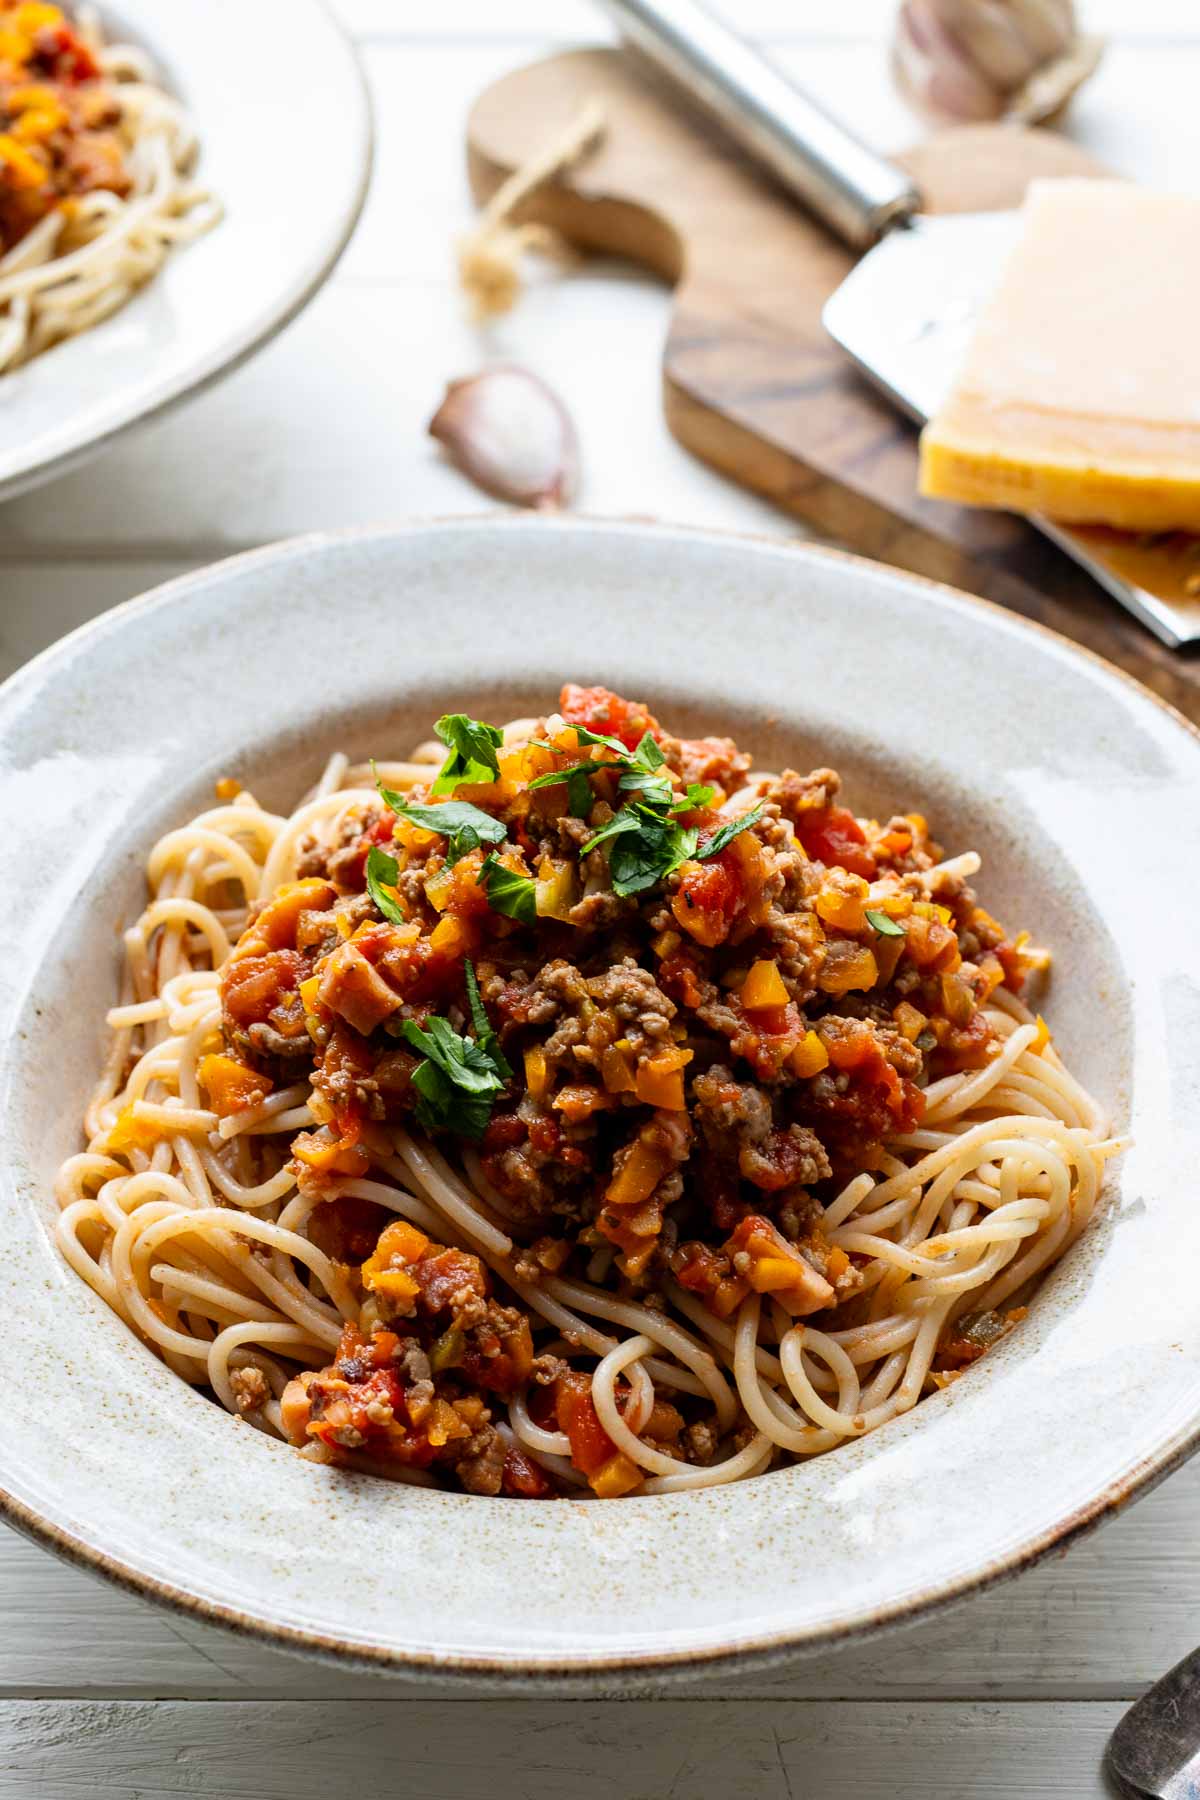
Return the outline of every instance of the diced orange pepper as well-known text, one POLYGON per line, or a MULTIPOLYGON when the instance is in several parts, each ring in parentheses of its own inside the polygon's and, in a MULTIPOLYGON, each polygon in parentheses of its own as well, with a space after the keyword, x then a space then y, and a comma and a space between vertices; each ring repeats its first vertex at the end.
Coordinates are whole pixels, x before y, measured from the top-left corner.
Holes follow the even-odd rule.
POLYGON ((317 996, 320 985, 320 979, 319 975, 313 975, 300 983, 298 991, 306 1014, 310 1016, 315 1014, 317 1007, 317 996))
POLYGON ((221 1117, 227 1117, 261 1102, 272 1089, 273 1083, 269 1077, 258 1073, 226 1054, 209 1054, 202 1058, 197 1068, 197 1079, 207 1095, 210 1107, 221 1117))
POLYGON ((847 1253, 839 1246, 834 1246, 829 1252, 826 1265, 826 1276, 831 1282, 835 1281, 850 1268, 850 1259, 847 1253))
POLYGON ((294 946, 299 915, 306 910, 324 910, 332 906, 337 894, 329 883, 321 879, 304 879, 282 885, 240 939, 235 954, 239 956, 294 946))
POLYGON ((641 1063, 636 1074, 636 1095, 642 1103, 668 1111, 681 1111, 685 1108, 683 1069, 692 1059, 692 1051, 675 1049, 663 1052, 641 1063))
POLYGON ((598 1111, 608 1109, 613 1103, 612 1097, 604 1088, 598 1088, 590 1083, 572 1082, 559 1089, 553 1101, 553 1107, 562 1113, 569 1124, 581 1123, 598 1111))
POLYGON ((292 1156, 319 1173, 334 1173, 357 1177, 364 1176, 369 1168, 369 1154, 357 1140, 356 1133, 348 1133, 341 1138, 324 1137, 315 1133, 301 1133, 292 1141, 292 1156))
POLYGON ((1051 1034, 1044 1018, 1040 1013, 1036 1015, 1037 1032, 1029 1047, 1031 1053, 1040 1055, 1051 1041, 1051 1034))
POLYGON ((133 1102, 121 1110, 107 1135, 106 1148, 110 1153, 123 1153, 133 1149, 152 1150, 159 1139, 159 1128, 151 1122, 140 1120, 135 1116, 133 1102))
POLYGON ((893 1019, 897 1028, 905 1039, 911 1043, 915 1042, 927 1025, 926 1016, 908 1002, 903 1000, 893 1010, 893 1019))
POLYGON ((544 1050, 539 1046, 533 1046, 524 1051, 524 1067, 526 1086, 531 1096, 536 1100, 541 1100, 547 1091, 548 1081, 548 1065, 544 1050))
POLYGON ((0 162, 11 185, 19 190, 40 187, 48 178, 49 170, 42 157, 35 155, 18 141, 11 133, 0 133, 0 162))
POLYGON ((802 1078, 813 1076, 825 1068, 829 1062, 829 1056, 823 1044, 814 1030, 808 1030, 798 1046, 793 1051, 789 1059, 789 1065, 793 1073, 802 1078))
POLYGON ((818 986, 824 991, 839 996, 852 990, 864 990, 873 987, 878 979, 878 967, 872 949, 865 947, 857 948, 856 955, 824 964, 817 977, 818 986))
POLYGON ((363 1266, 364 1275, 377 1272, 395 1263, 406 1264, 419 1260, 430 1246, 429 1237, 405 1219, 400 1218, 390 1222, 381 1233, 372 1256, 363 1266))
POLYGON ((476 934, 469 922, 463 920, 456 915, 447 915, 440 918, 429 937, 433 950, 454 956, 466 956, 475 946, 476 934))
POLYGON ((589 1478, 592 1489, 599 1497, 608 1498, 619 1497, 628 1493, 641 1484, 644 1477, 643 1472, 625 1453, 618 1451, 589 1478))
POLYGON ((439 1398, 435 1398, 424 1426, 429 1443, 439 1448, 452 1439, 460 1439, 471 1435, 471 1428, 451 1404, 439 1398))
POLYGON ((607 1090, 611 1093, 632 1092, 635 1088, 635 1078, 627 1057, 617 1045, 609 1045, 601 1052, 600 1069, 602 1079, 607 1090))
POLYGON ((818 892, 814 902, 814 909, 822 920, 839 930, 851 933, 861 931, 865 925, 867 884, 862 877, 849 874, 843 878, 847 885, 856 882, 862 891, 845 892, 842 886, 831 884, 818 892))
POLYGON ((609 1204, 619 1206, 634 1206, 647 1199, 672 1166, 671 1161, 665 1151, 655 1148, 640 1137, 633 1142, 608 1186, 605 1197, 609 1204))
POLYGON ((739 996, 743 1008, 748 1011, 787 1006, 790 996, 781 976, 776 961, 772 959, 760 959, 753 964, 740 991, 739 996))

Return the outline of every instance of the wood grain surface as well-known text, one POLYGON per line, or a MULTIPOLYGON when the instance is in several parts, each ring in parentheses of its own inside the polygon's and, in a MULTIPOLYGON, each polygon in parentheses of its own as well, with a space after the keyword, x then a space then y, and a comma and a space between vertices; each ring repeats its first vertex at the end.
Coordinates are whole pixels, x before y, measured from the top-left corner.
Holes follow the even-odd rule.
MULTIPOLYGON (((518 215, 550 224, 579 247, 624 255, 650 269, 676 289, 662 363, 665 414, 673 432, 694 454, 830 535, 871 556, 988 596, 1096 650, 1143 681, 1193 719, 1200 719, 1200 661, 1162 646, 1057 549, 1015 516, 923 500, 916 492, 916 438, 912 427, 855 372, 821 326, 821 306, 851 267, 851 254, 642 64, 611 49, 587 49, 557 54, 507 75, 480 95, 468 125, 468 162, 473 189, 480 201, 568 125, 586 101, 599 101, 609 125, 601 145, 567 176, 532 193, 518 215)), ((1034 176, 1102 173, 1097 159, 1055 133, 973 125, 937 134, 901 155, 934 212, 1013 207, 1034 176)), ((1179 588, 1182 553, 1145 561, 1133 544, 1124 553, 1179 588)), ((596 355, 605 355, 603 325, 597 325, 596 355)))

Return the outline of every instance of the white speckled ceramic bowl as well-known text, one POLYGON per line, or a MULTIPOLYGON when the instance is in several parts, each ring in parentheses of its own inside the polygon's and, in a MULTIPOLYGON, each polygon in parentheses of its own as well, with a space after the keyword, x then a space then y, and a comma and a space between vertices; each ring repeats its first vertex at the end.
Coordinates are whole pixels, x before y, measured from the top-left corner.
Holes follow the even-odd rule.
POLYGON ((367 96, 352 48, 321 0, 106 0, 99 8, 109 40, 133 42, 151 55, 165 84, 188 108, 201 142, 196 178, 221 198, 222 222, 196 242, 175 249, 154 279, 114 315, 0 378, 0 495, 6 497, 64 472, 122 433, 228 372, 280 330, 320 288, 349 238, 363 204, 371 165, 371 123, 367 96))
POLYGON ((285 543, 186 578, 95 621, 18 673, 0 693, 0 820, 10 906, 0 977, 0 1383, 0 1486, 9 1516, 47 1543, 154 1596, 289 1645, 421 1671, 582 1681, 823 1643, 916 1613, 1020 1567, 1139 1492, 1195 1448, 1200 1425, 1199 1004, 1195 904, 1200 885, 1200 742, 1176 715, 1110 669, 990 606, 878 566, 804 549, 668 529, 521 518, 442 523, 285 543), (402 1488, 312 1465, 237 1423, 159 1364, 58 1259, 49 1237, 55 1165, 76 1146, 80 1105, 95 1075, 118 967, 114 925, 140 907, 143 856, 159 832, 198 809, 219 773, 242 773, 265 801, 281 805, 311 782, 331 747, 396 755, 452 704, 497 719, 547 706, 565 677, 612 683, 679 726, 732 731, 763 758, 836 764, 860 810, 922 805, 949 846, 981 850, 985 901, 1056 947, 1056 971, 1045 1004, 1069 1060, 1137 1139, 1111 1176, 1105 1212, 1044 1286, 1026 1323, 960 1382, 862 1441, 756 1480, 688 1495, 540 1505, 402 1488))

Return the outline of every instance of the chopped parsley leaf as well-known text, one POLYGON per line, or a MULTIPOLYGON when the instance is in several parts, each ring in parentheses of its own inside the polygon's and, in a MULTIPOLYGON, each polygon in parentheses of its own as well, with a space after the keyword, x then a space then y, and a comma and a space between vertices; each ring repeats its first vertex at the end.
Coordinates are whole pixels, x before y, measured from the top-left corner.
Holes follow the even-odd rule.
POLYGON ((420 1096, 416 1109, 417 1122, 430 1131, 447 1130, 471 1139, 480 1139, 489 1120, 494 1102, 511 1070, 496 1051, 456 1032, 447 1019, 431 1015, 423 1029, 409 1018, 403 1022, 404 1039, 425 1057, 413 1073, 412 1081, 420 1096))
POLYGON ((395 925, 407 923, 405 911, 393 892, 387 890, 395 888, 399 873, 398 862, 379 846, 373 846, 368 853, 365 869, 367 891, 384 918, 395 925))
POLYGON ((432 794, 452 793, 459 785, 491 782, 499 779, 499 767, 496 751, 504 739, 499 728, 463 714, 447 714, 438 719, 435 725, 435 733, 448 747, 450 753, 430 789, 432 794))
POLYGON ((762 812, 762 805, 761 804, 721 826, 718 830, 697 853, 697 860, 706 860, 720 853, 735 837, 758 821, 762 812))
POLYGON ((674 802, 671 807, 672 813, 681 813, 710 805, 715 796, 715 790, 709 785, 690 783, 684 795, 672 798, 674 802))
POLYGON ((493 851, 484 861, 480 871, 480 879, 492 909, 527 925, 533 925, 537 923, 536 900, 536 884, 533 878, 511 870, 501 863, 493 851))
POLYGON ((488 1019, 480 994, 475 969, 470 959, 464 959, 465 982, 473 1027, 477 1044, 484 1054, 490 1057, 498 1073, 505 1079, 511 1078, 512 1070, 501 1050, 498 1039, 488 1019))
POLYGON ((878 934, 889 937, 902 937, 906 935, 903 927, 898 924, 886 914, 877 910, 867 909, 864 916, 878 934))
POLYGON ((627 804, 580 849, 584 855, 606 842, 613 842, 608 858, 614 893, 624 897, 641 892, 661 881, 684 861, 695 855, 698 837, 696 828, 682 828, 662 809, 643 800, 627 804))
POLYGON ((410 802, 400 793, 387 787, 379 778, 373 759, 372 771, 375 776, 377 790, 387 807, 423 829, 445 836, 448 841, 448 861, 451 865, 483 843, 500 843, 506 838, 506 827, 489 814, 467 802, 450 800, 435 806, 410 802))

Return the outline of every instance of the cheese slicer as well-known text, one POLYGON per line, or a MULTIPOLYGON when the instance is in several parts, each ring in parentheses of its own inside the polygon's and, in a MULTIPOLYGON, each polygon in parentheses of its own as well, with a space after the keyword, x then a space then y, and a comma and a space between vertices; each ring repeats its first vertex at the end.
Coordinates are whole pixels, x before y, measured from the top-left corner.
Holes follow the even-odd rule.
MULTIPOLYGON (((990 294, 1020 230, 1018 212, 925 215, 919 191, 904 172, 864 145, 696 0, 601 0, 627 41, 677 84, 846 243, 865 254, 824 307, 824 327, 866 377, 916 423, 923 423, 942 402, 967 345, 980 307, 990 294)), ((1137 561, 1138 540, 1098 528, 1072 528, 1041 517, 1030 522, 1094 577, 1119 602, 1171 648, 1200 642, 1200 595, 1190 600, 1178 579, 1164 581, 1161 593, 1130 578, 1129 564, 1137 561)))

